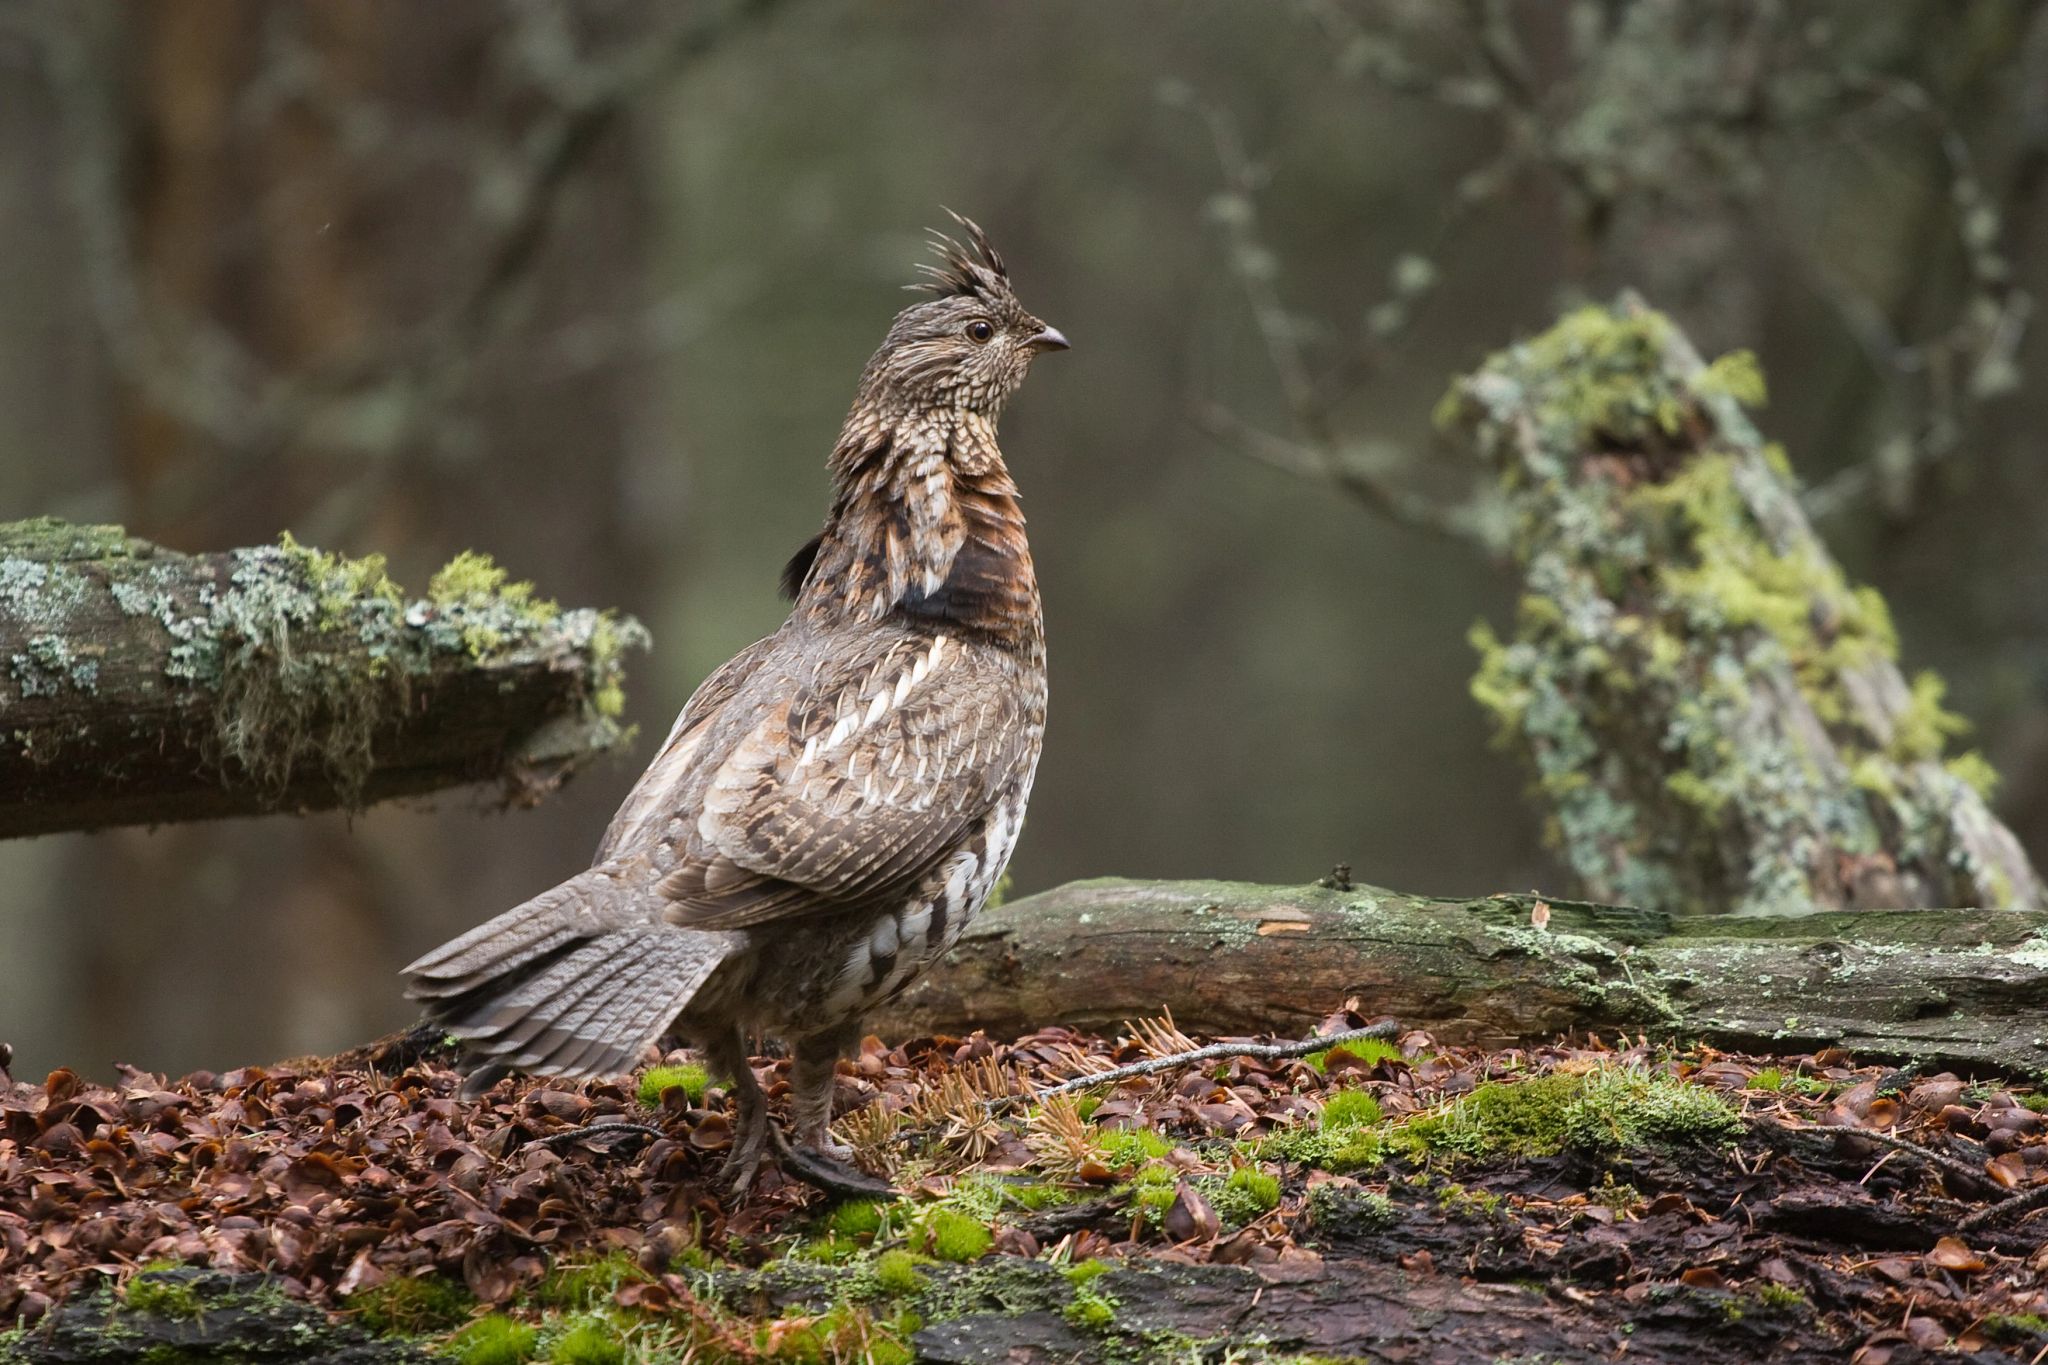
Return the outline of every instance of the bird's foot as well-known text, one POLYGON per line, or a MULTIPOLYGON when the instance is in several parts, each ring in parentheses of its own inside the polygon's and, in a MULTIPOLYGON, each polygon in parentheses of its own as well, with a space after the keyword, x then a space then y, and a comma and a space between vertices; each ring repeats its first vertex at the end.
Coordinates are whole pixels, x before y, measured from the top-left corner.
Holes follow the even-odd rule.
POLYGON ((852 1164, 856 1152, 852 1146, 834 1141, 826 1130, 821 1130, 813 1134, 799 1132, 793 1145, 795 1150, 807 1151, 825 1159, 842 1164, 852 1164))
POLYGON ((877 1200, 900 1198, 900 1192, 886 1181, 871 1175, 852 1164, 853 1149, 822 1138, 805 1143, 791 1144, 779 1129, 770 1128, 779 1162, 785 1173, 838 1197, 877 1200))
MULTIPOLYGON (((718 1178, 735 1201, 745 1196, 757 1175, 762 1159, 768 1153, 772 1128, 765 1106, 758 1103, 749 1104, 742 1100, 736 1119, 733 1143, 718 1173, 718 1178)), ((780 1134, 776 1133, 776 1147, 781 1147, 780 1134)))

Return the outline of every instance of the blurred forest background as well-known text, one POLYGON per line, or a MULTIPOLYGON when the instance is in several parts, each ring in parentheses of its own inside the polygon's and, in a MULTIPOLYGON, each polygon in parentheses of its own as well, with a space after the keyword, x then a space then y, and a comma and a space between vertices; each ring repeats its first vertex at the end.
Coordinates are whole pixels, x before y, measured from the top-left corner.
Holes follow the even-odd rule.
POLYGON ((2019 0, 1148 0, 862 6, 833 1, 6 0, 0 15, 0 514, 114 522, 183 550, 299 539, 354 554, 385 551, 409 588, 462 549, 482 549, 562 602, 632 611, 656 639, 629 679, 637 749, 538 809, 499 816, 473 802, 0 844, 0 1033, 21 1070, 219 1067, 348 1045, 410 1021, 393 970, 420 950, 583 866, 611 810, 699 677, 781 619, 775 574, 824 511, 823 456, 943 204, 978 217, 1010 258, 1022 298, 1076 343, 1032 376, 1003 435, 1026 497, 1052 638, 1053 715, 1016 890, 1109 873, 1307 881, 1346 861, 1362 880, 1439 893, 1563 886, 1510 760, 1488 749, 1465 631, 1511 603, 1469 459, 1435 438, 1430 411, 1452 375, 1574 302, 1637 286, 1709 351, 1754 346, 1773 386, 1764 428, 1787 446, 1835 550, 1893 602, 1908 668, 1938 667, 2005 780, 1998 806, 2039 859, 2048 858, 2048 384, 2028 310, 2048 289, 2048 7, 2019 0))

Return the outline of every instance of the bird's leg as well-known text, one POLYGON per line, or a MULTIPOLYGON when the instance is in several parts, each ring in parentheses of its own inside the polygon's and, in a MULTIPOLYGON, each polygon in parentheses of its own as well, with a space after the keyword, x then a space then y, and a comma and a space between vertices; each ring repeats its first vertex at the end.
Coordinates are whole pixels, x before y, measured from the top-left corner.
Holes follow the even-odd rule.
POLYGON ((770 1122, 764 1094, 752 1069, 741 1033, 735 1028, 716 1033, 706 1040, 704 1054, 710 1073, 730 1080, 735 1108, 734 1142, 718 1174, 735 1199, 745 1195, 768 1148, 770 1122))
POLYGON ((861 1028, 860 1021, 852 1021, 830 1030, 798 1039, 793 1046, 791 1078, 795 1145, 841 1163, 852 1161, 853 1149, 832 1140, 830 1132, 837 1062, 857 1042, 861 1028))
POLYGON ((899 1196, 892 1186, 852 1165, 853 1149, 833 1141, 829 1131, 837 1061, 854 1047, 862 1031, 861 1021, 853 1020, 829 1030, 797 1039, 792 1047, 791 1100, 794 1119, 794 1143, 784 1140, 779 1132, 773 1133, 783 1171, 841 1198, 891 1199, 899 1196))

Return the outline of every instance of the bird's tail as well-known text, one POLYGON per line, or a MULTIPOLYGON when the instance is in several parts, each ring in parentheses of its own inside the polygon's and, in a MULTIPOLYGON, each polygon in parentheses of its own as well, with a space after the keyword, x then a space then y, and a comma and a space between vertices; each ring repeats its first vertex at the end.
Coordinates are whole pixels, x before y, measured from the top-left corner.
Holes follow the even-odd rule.
POLYGON ((429 1016, 463 1042, 473 1064, 462 1091, 472 1098, 512 1071, 571 1077, 614 1075, 630 1069, 646 1047, 663 1033, 731 950, 735 935, 682 929, 606 912, 624 890, 603 866, 587 871, 424 955, 404 969, 410 997, 425 1002, 429 1016))

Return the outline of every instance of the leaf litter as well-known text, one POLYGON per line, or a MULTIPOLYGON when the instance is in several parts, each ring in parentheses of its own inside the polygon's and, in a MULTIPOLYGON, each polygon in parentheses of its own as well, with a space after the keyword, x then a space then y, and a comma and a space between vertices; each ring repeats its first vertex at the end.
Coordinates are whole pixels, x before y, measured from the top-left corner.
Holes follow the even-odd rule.
MULTIPOLYGON (((733 1137, 722 1090, 667 1086, 651 1106, 633 1082, 514 1081, 465 1104, 447 1054, 415 1033, 337 1057, 168 1079, 128 1069, 109 1087, 60 1069, 41 1082, 0 1083, 0 1327, 27 1341, 74 1302, 171 1265, 265 1278, 293 1300, 352 1314, 411 1281, 453 1287, 457 1315, 412 1322, 412 1335, 454 1351, 479 1332, 547 1331, 563 1266, 611 1265, 596 1320, 628 1341, 641 1320, 687 1325, 715 1359, 911 1360, 978 1359, 943 1318, 972 1319, 982 1342, 1006 1329, 988 1307, 932 1299, 974 1265, 1035 1262, 1075 1281, 1042 1341, 1014 1343, 1013 1359, 1146 1359, 1142 1274, 1250 1272, 1267 1359, 1289 1359, 1283 1305, 1324 1285, 1365 1286, 1421 1304, 1514 1292, 1536 1337, 1555 1347, 1648 1360, 1724 1338, 1761 1358, 1907 1362, 1935 1352, 1994 1360, 2048 1358, 2048 1100, 1999 1080, 1880 1067, 1835 1050, 1769 1058, 1587 1036, 1540 1048, 1449 1047, 1422 1033, 1296 1057, 1210 1059, 1046 1099, 1036 1094, 1082 1074, 1195 1047, 1168 1017, 1107 1037, 1051 1027, 1012 1041, 934 1036, 892 1046, 870 1037, 840 1071, 838 1137, 906 1196, 892 1205, 845 1205, 771 1170, 741 1206, 720 1204, 715 1171, 733 1137), (835 1272, 884 1294, 850 1321, 819 1287, 835 1272), (608 1121, 650 1126, 653 1140, 548 1140, 608 1121), (1124 1301, 1074 1276, 1101 1263, 1124 1301), (800 1291, 760 1277, 817 1271, 800 1291), (884 1313, 899 1291, 931 1311, 884 1313)), ((1501 1348, 1503 1325, 1436 1316, 1411 1334, 1452 1351, 1395 1350, 1399 1324, 1355 1324, 1349 1347, 1419 1360, 1501 1348)), ((1186 1341, 1232 1342, 1258 1314, 1168 1315, 1186 1341)), ((787 1061, 763 1056, 754 1068, 778 1105, 788 1095, 787 1061)), ((1330 1346, 1341 1312, 1301 1337, 1301 1349, 1330 1346)), ((1363 1025, 1355 1009, 1324 1021, 1325 1034, 1363 1025)))

